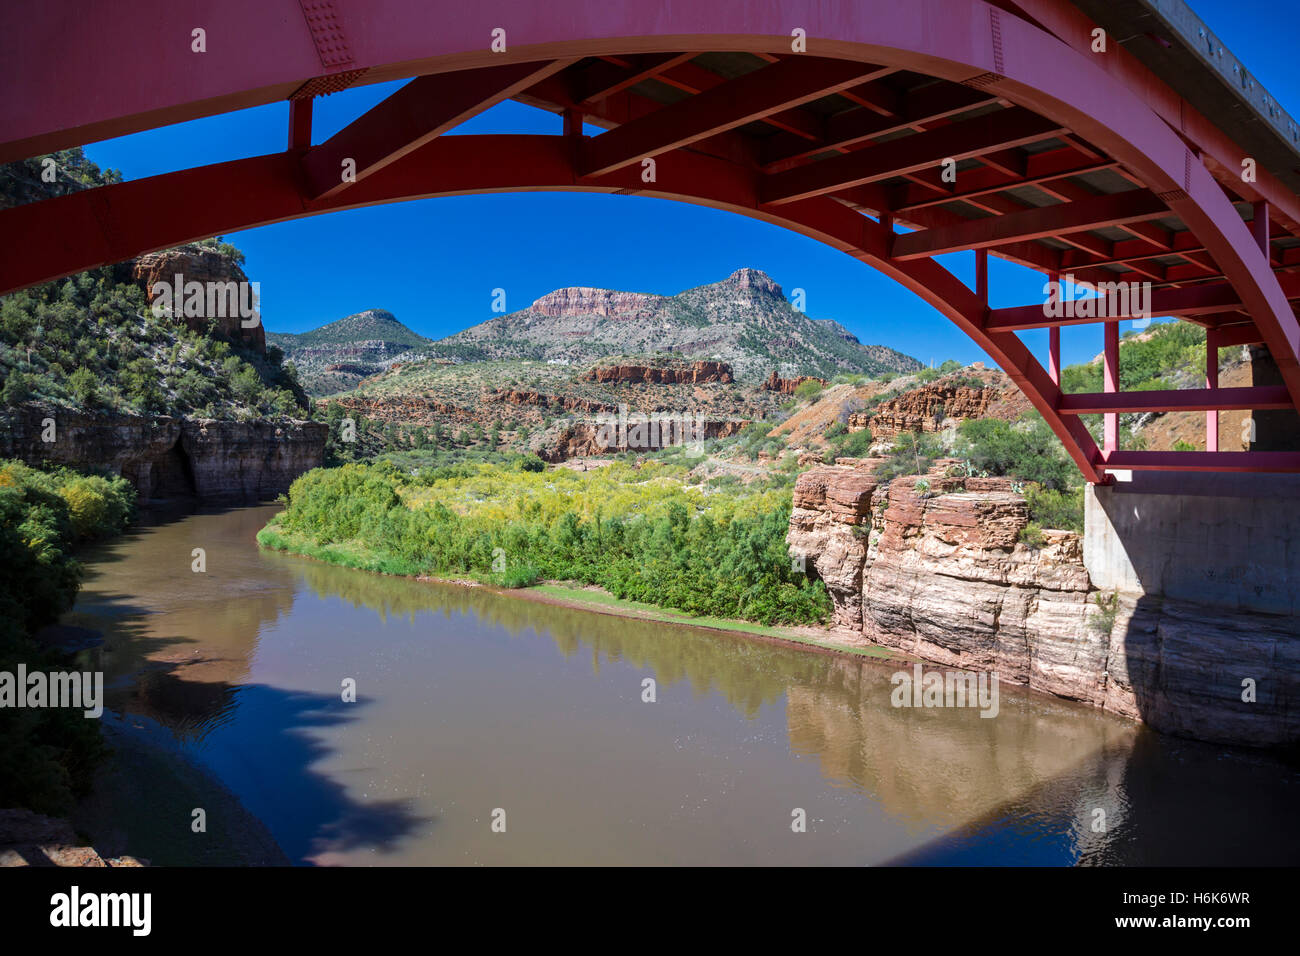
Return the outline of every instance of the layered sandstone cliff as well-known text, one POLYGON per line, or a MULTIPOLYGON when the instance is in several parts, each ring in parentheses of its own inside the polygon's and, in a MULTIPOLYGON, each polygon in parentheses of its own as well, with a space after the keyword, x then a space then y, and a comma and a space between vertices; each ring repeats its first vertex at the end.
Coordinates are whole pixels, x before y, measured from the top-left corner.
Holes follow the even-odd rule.
POLYGON ((587 379, 600 383, 641 384, 684 384, 729 383, 733 381, 732 369, 727 363, 701 360, 682 367, 660 367, 644 365, 613 365, 593 368, 587 375, 587 379))
POLYGON ((884 441, 895 438, 902 432, 937 432, 950 420, 997 418, 1014 422, 1031 408, 1022 392, 1004 373, 977 365, 959 373, 910 389, 883 401, 872 412, 862 412, 851 414, 846 424, 852 432, 869 428, 875 441, 884 441))
MULTIPOLYGON (((177 276, 182 277, 182 283, 199 282, 205 285, 234 283, 241 287, 249 281, 242 269, 226 255, 216 250, 193 245, 143 255, 134 262, 132 276, 141 285, 149 302, 153 304, 155 282, 172 288, 177 276)), ((260 352, 265 351, 265 332, 259 317, 255 324, 245 327, 243 318, 232 308, 213 308, 210 315, 206 293, 202 315, 192 315, 177 306, 176 312, 191 330, 206 333, 209 321, 215 321, 217 330, 223 337, 245 343, 260 352)), ((251 291, 236 294, 235 303, 251 302, 251 291)))
POLYGON ((1004 479, 951 478, 938 473, 923 477, 895 478, 884 491, 866 468, 822 467, 803 473, 796 483, 788 540, 793 555, 803 556, 807 572, 823 580, 834 603, 834 624, 853 642, 869 642, 956 669, 997 673, 999 679, 1141 720, 1160 730, 1200 739, 1260 746, 1293 745, 1300 741, 1300 656, 1295 649, 1300 620, 1142 594, 1104 593, 1092 588, 1078 533, 1047 530, 1033 546, 1019 540, 1029 518, 1025 499, 1004 479), (1241 691, 1245 677, 1270 691, 1246 702, 1241 691))
POLYGON ((584 287, 571 287, 556 290, 543 296, 532 303, 531 310, 538 314, 551 317, 580 316, 592 315, 625 319, 646 318, 652 316, 664 300, 664 296, 584 287))
POLYGON ((546 462, 552 463, 629 451, 652 451, 671 446, 715 438, 728 437, 739 432, 749 422, 737 420, 689 419, 664 414, 661 419, 652 414, 642 416, 632 415, 621 428, 617 419, 606 421, 579 421, 558 423, 549 433, 537 436, 530 449, 546 462))
POLYGON ((105 470, 129 479, 142 499, 196 496, 205 500, 239 502, 262 500, 285 492, 297 476, 323 464, 327 425, 290 419, 248 421, 201 420, 97 414, 29 405, 4 410, 7 427, 0 428, 0 457, 16 457, 33 464, 51 463, 87 470, 105 470))

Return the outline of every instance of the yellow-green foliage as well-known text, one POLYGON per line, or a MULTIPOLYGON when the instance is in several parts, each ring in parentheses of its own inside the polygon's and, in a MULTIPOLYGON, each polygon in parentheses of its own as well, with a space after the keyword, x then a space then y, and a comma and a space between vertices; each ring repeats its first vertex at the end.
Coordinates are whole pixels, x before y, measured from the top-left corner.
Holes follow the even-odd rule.
POLYGON ((785 537, 790 508, 790 489, 687 486, 684 466, 651 462, 637 469, 623 462, 583 473, 560 469, 538 472, 487 464, 464 464, 408 475, 386 463, 315 470, 293 483, 287 508, 258 537, 262 543, 353 566, 405 574, 470 575, 513 586, 541 577, 600 585, 618 596, 702 614, 748 618, 768 623, 805 623, 823 620, 830 606, 824 587, 792 568, 785 537))
POLYGON ((743 487, 721 494, 682 483, 687 471, 683 466, 650 461, 637 468, 623 461, 584 472, 562 469, 539 472, 510 471, 494 465, 464 465, 465 477, 438 477, 426 485, 414 484, 398 490, 403 503, 416 510, 436 502, 463 516, 490 523, 526 520, 552 523, 568 512, 584 520, 640 517, 650 521, 665 516, 673 503, 681 504, 696 516, 707 514, 716 521, 724 523, 736 517, 755 517, 789 504, 790 492, 766 491, 745 494, 743 487))

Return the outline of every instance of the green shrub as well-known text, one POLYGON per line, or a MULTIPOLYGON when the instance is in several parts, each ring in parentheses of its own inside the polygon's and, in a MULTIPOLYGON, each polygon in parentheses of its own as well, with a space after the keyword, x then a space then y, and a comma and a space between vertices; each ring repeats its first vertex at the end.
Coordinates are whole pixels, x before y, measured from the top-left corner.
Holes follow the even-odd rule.
POLYGON ((794 394, 800 400, 807 400, 814 399, 821 395, 824 387, 821 382, 813 379, 801 383, 796 388, 794 394))
POLYGON ((969 458, 972 468, 994 475, 1005 475, 1036 482, 1048 488, 1063 489, 1075 481, 1077 471, 1065 455, 1057 438, 1040 416, 1030 415, 1017 424, 995 419, 974 419, 964 422, 958 429, 965 446, 963 457, 969 458))
POLYGON ((505 571, 495 575, 494 579, 499 586, 510 589, 529 587, 537 583, 541 576, 537 568, 530 565, 520 565, 509 568, 505 571))
POLYGON ((339 563, 394 573, 479 577, 519 587, 543 578, 599 585, 620 598, 677 608, 691 613, 743 618, 770 623, 815 623, 825 619, 831 607, 824 586, 792 570, 786 541, 793 474, 782 472, 755 486, 732 486, 725 478, 711 482, 708 494, 673 479, 685 466, 650 461, 640 468, 619 462, 587 473, 559 470, 536 473, 498 465, 479 464, 433 469, 410 476, 386 462, 315 470, 293 482, 287 508, 258 535, 263 545, 290 549, 339 563), (510 572, 492 573, 493 560, 502 555, 510 572))
POLYGON ((1084 488, 1080 486, 1074 489, 1065 491, 1044 487, 1035 483, 1029 483, 1024 492, 1028 505, 1031 520, 1041 527, 1082 533, 1084 529, 1084 488))
POLYGON ((876 468, 875 473, 880 480, 887 481, 895 477, 925 474, 942 451, 938 437, 932 433, 903 432, 898 435, 886 461, 876 468))
POLYGON ((1036 550, 1042 547, 1045 541, 1042 528, 1037 522, 1031 521, 1018 533, 1018 541, 1030 548, 1036 550))
MULTIPOLYGON (((0 461, 0 547, 4 573, 0 577, 0 670, 13 672, 20 662, 32 670, 66 670, 67 662, 57 653, 43 649, 32 640, 32 634, 70 608, 80 585, 81 569, 71 554, 74 541, 115 533, 124 528, 133 504, 133 490, 121 478, 107 479, 64 470, 44 472, 17 461, 0 461)), ((99 724, 77 711, 53 708, 22 709, 0 708, 0 806, 20 806, 48 814, 68 813, 76 797, 88 791, 95 764, 103 753, 99 724)))

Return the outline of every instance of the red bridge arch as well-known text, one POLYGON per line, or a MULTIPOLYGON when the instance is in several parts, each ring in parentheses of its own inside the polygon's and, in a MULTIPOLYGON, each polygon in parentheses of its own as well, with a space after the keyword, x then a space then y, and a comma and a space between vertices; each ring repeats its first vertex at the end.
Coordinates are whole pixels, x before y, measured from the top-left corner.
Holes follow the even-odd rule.
POLYGON ((1105 481, 1111 469, 1300 471, 1300 452, 1218 452, 1217 409, 1295 409, 1300 396, 1300 325, 1288 299, 1300 298, 1300 250, 1283 239, 1300 233, 1300 199, 1263 167, 1254 183, 1240 181, 1242 150, 1118 46, 1093 53, 1093 23, 1065 0, 1026 0, 998 5, 971 0, 746 3, 734 0, 659 7, 556 0, 545 5, 420 3, 416 0, 232 0, 202 14, 166 2, 84 12, 72 0, 52 0, 35 11, 0 11, 0 66, 8 93, 0 107, 0 162, 279 99, 290 101, 287 151, 118 184, 0 211, 0 293, 207 236, 340 209, 425 197, 519 190, 575 190, 652 195, 740 212, 814 237, 894 277, 959 325, 1008 372, 1046 419, 1089 482, 1105 481), (1015 332, 1098 320, 1045 318, 1041 304, 988 308, 986 255, 1085 281, 1151 282, 1154 315, 1173 315, 1206 326, 1210 377, 1206 389, 1129 393, 1118 391, 1118 318, 1106 320, 1106 392, 1082 396, 1061 393, 1057 332, 1046 369, 1015 332), (1115 445, 1118 412, 1207 410, 1207 452, 1124 452, 1115 445), (324 143, 310 145, 311 100, 345 86, 412 76, 418 77, 324 143), (440 136, 465 119, 509 97, 564 115, 560 136, 440 136), (1252 343, 1266 345, 1283 377, 1279 387, 1217 388, 1217 347, 1252 343), (978 287, 971 290, 932 257, 965 248, 977 250, 978 287), (1105 413, 1107 442, 1099 449, 1078 415, 1105 413), (48 38, 64 57, 56 76, 31 36, 48 38), (945 158, 962 161, 956 184, 938 175, 945 158), (344 158, 356 160, 357 182, 344 183, 337 173, 344 158), (599 137, 582 136, 584 121, 607 128, 599 137), (191 49, 195 29, 203 30, 205 53, 191 49), (504 30, 505 52, 490 49, 497 29, 504 30), (647 158, 655 159, 654 182, 642 177, 647 158))

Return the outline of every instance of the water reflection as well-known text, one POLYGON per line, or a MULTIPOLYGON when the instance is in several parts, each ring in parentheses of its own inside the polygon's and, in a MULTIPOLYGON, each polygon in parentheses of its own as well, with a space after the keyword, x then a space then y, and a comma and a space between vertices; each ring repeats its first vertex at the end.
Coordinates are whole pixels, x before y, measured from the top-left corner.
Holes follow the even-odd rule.
POLYGON ((729 635, 527 602, 491 592, 371 575, 257 549, 253 538, 274 507, 198 514, 147 527, 90 555, 88 585, 68 622, 104 629, 110 708, 168 728, 178 743, 213 770, 272 831, 292 860, 323 863, 1087 863, 1240 862, 1242 844, 1261 847, 1252 862, 1293 862, 1300 832, 1287 810, 1299 777, 1276 760, 1171 741, 1095 711, 1003 688, 1000 716, 983 720, 975 710, 891 708, 888 663, 797 651, 729 635), (489 816, 498 808, 507 811, 507 833, 491 833, 489 816), (791 811, 807 810, 809 832, 791 833, 791 811), (641 703, 641 680, 658 682, 658 703, 641 703), (357 681, 359 703, 341 702, 343 680, 357 681), (206 550, 206 573, 190 569, 195 546, 206 550))

